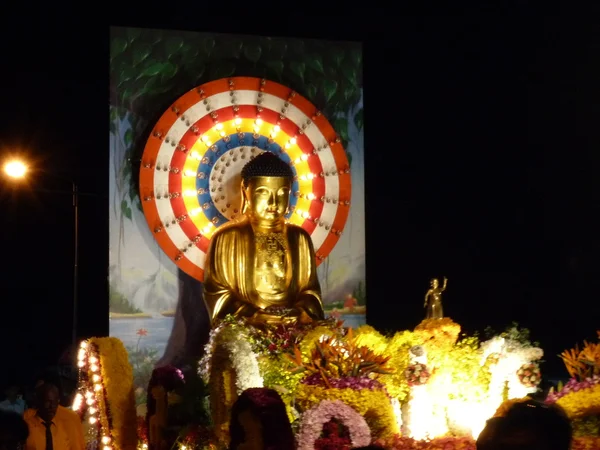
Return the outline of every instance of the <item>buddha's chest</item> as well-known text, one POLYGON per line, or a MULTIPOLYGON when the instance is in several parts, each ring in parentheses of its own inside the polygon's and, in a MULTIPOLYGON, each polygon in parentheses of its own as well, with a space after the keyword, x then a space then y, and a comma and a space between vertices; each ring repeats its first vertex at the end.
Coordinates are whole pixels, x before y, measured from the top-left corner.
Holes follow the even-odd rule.
POLYGON ((254 282, 255 288, 259 293, 269 295, 275 295, 280 294, 286 291, 288 286, 288 274, 289 266, 287 257, 288 251, 288 244, 284 233, 257 233, 255 242, 254 275, 254 282))

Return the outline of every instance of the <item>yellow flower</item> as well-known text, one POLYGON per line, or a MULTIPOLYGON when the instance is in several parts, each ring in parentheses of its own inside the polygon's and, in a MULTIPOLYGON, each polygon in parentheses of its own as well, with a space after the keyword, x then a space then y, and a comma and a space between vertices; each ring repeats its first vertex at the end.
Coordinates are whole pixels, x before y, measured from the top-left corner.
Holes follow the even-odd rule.
POLYGON ((303 412, 318 404, 323 400, 340 400, 353 408, 361 415, 365 418, 374 436, 384 438, 388 438, 400 432, 399 428, 390 399, 384 390, 374 390, 364 389, 358 390, 350 389, 326 388, 318 386, 299 384, 297 392, 296 403, 303 412))
POLYGON ((387 347, 389 343, 389 339, 377 331, 372 327, 368 325, 364 325, 354 330, 354 342, 356 346, 361 346, 368 347, 370 350, 379 355, 383 355, 386 351, 387 347))
POLYGON ((390 339, 384 354, 390 355, 391 359, 388 362, 388 366, 396 368, 396 372, 392 374, 385 374, 380 376, 378 380, 383 383, 391 396, 396 398, 401 402, 407 397, 409 389, 404 371, 409 363, 409 349, 414 346, 422 343, 414 333, 409 331, 398 332, 390 339))
POLYGON ((87 343, 97 348, 100 361, 102 385, 105 389, 108 409, 100 410, 100 421, 105 425, 111 424, 110 433, 112 437, 112 447, 116 450, 129 450, 137 447, 137 419, 135 405, 133 378, 133 371, 128 359, 128 354, 123 344, 119 339, 112 337, 104 337, 102 338, 91 338, 87 343), (110 414, 110 421, 107 415, 110 414))
POLYGON ((571 420, 587 416, 600 414, 600 384, 597 384, 590 388, 572 392, 558 399, 556 403, 564 409, 571 420))

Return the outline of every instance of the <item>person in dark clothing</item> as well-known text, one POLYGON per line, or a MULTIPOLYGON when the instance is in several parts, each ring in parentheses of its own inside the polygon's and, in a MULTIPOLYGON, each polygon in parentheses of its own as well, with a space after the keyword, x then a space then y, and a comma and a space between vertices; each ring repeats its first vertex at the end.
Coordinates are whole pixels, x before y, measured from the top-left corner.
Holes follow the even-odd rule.
POLYGON ((13 411, 0 410, 0 450, 18 450, 22 449, 29 435, 29 430, 27 424, 21 415, 13 411))
POLYGON ((546 405, 540 402, 530 400, 515 404, 508 410, 504 416, 491 418, 487 423, 485 428, 477 439, 477 450, 570 450, 573 432, 571 422, 563 410, 558 405, 546 405))

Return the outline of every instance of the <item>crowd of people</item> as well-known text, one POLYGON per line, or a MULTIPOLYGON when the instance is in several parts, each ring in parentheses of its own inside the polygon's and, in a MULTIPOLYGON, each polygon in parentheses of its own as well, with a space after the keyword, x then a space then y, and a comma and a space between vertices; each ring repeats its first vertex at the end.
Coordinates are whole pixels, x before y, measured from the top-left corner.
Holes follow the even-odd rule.
MULTIPOLYGON (((27 403, 13 387, 6 391, 6 399, 0 403, 0 450, 97 450, 86 448, 81 419, 77 413, 61 404, 60 384, 51 379, 40 379, 35 385, 35 396, 27 403)), ((477 440, 477 450, 569 450, 572 442, 572 425, 564 413, 558 406, 548 406, 540 402, 531 400, 514 403, 502 416, 491 418, 477 440)), ((230 428, 230 450, 294 450, 296 446, 294 434, 286 415, 285 405, 276 391, 264 387, 245 390, 237 400, 232 409, 230 428)), ((352 450, 386 450, 372 445, 352 450)))

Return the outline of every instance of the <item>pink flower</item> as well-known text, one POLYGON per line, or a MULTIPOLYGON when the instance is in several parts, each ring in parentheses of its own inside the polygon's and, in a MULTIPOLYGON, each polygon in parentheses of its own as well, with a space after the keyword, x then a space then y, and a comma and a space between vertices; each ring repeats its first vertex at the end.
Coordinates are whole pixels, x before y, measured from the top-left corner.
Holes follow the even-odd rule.
POLYGON ((352 447, 359 447, 369 445, 371 441, 371 432, 364 418, 348 405, 339 400, 330 401, 328 400, 323 400, 316 406, 307 411, 302 415, 300 427, 297 440, 299 444, 298 450, 314 450, 315 443, 323 431, 323 426, 333 419, 337 419, 348 428, 352 445, 352 447))

